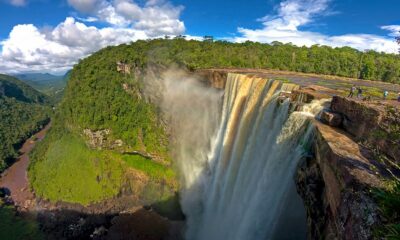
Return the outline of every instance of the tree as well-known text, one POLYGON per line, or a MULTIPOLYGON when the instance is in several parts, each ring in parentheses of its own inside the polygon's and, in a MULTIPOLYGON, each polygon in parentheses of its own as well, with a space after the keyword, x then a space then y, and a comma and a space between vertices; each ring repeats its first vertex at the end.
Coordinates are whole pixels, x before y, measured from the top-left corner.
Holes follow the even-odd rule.
MULTIPOLYGON (((395 38, 397 39, 396 40, 399 45, 400 45, 400 35, 395 38)), ((400 52, 400 47, 399 49, 399 54, 400 52)), ((400 30, 399 33, 400 34, 400 30)))

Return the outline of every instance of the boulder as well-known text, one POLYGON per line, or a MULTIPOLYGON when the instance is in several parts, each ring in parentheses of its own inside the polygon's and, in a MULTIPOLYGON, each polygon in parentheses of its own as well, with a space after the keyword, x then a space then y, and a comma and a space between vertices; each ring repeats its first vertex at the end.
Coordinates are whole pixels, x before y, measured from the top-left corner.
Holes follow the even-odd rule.
POLYGON ((304 87, 297 90, 292 91, 292 95, 291 97, 292 101, 307 103, 309 103, 314 100, 325 99, 330 98, 334 95, 340 94, 340 92, 335 90, 320 86, 314 85, 309 85, 311 86, 304 87))
POLYGON ((338 127, 341 126, 342 122, 343 122, 343 118, 341 114, 327 111, 323 111, 321 114, 321 118, 320 116, 322 122, 329 125, 330 126, 334 127, 338 127))

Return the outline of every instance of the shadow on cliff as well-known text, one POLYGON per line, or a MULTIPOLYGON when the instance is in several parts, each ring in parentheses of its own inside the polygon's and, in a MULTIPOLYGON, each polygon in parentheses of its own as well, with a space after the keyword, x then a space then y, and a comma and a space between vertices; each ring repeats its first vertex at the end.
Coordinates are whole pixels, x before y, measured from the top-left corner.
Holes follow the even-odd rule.
POLYGON ((357 162, 357 164, 350 164, 349 166, 353 168, 355 168, 355 166, 359 166, 361 170, 366 170, 371 174, 377 175, 386 179, 390 179, 394 176, 396 177, 400 177, 400 169, 396 166, 398 165, 393 164, 394 160, 391 161, 387 156, 382 155, 374 153, 369 150, 366 149, 360 145, 359 150, 361 154, 364 158, 368 160, 369 161, 365 163, 357 162))
POLYGON ((93 213, 86 209, 82 212, 79 208, 73 209, 57 208, 53 210, 41 210, 29 212, 19 212, 17 210, 15 214, 27 219, 35 219, 44 235, 46 239, 53 240, 68 240, 72 239, 83 240, 91 239, 100 240, 129 240, 133 239, 142 240, 183 239, 184 221, 185 217, 176 202, 178 195, 148 206, 138 206, 131 209, 119 212, 115 212, 93 213))

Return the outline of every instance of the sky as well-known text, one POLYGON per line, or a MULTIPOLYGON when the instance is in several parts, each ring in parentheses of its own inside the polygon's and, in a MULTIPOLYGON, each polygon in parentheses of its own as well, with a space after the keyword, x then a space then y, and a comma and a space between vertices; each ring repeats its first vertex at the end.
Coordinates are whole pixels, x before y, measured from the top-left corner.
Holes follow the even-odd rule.
POLYGON ((189 39, 201 40, 204 35, 211 35, 217 39, 235 42, 254 41, 265 43, 276 41, 303 46, 309 46, 317 44, 335 47, 349 46, 363 51, 370 50, 389 53, 398 53, 398 47, 394 39, 400 35, 400 0, 230 0, 68 0, 0 0, 0 72, 5 73, 38 72, 64 73, 81 59, 106 46, 126 43, 140 39, 148 39, 169 36, 184 35, 189 39))

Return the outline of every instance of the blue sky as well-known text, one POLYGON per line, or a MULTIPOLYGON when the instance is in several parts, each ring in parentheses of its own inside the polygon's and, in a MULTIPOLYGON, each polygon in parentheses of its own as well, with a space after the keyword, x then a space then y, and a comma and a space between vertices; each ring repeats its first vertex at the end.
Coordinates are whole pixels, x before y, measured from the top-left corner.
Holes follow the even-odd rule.
POLYGON ((0 72, 62 72, 68 69, 80 59, 103 47, 141 39, 183 34, 189 38, 200 39, 205 35, 212 35, 220 39, 237 42, 250 40, 269 43, 273 41, 290 42, 300 46, 318 44, 336 47, 349 46, 362 50, 370 49, 392 53, 398 51, 394 39, 400 30, 400 0, 238 0, 234 1, 218 0, 59 0, 0 0, 0 72))

